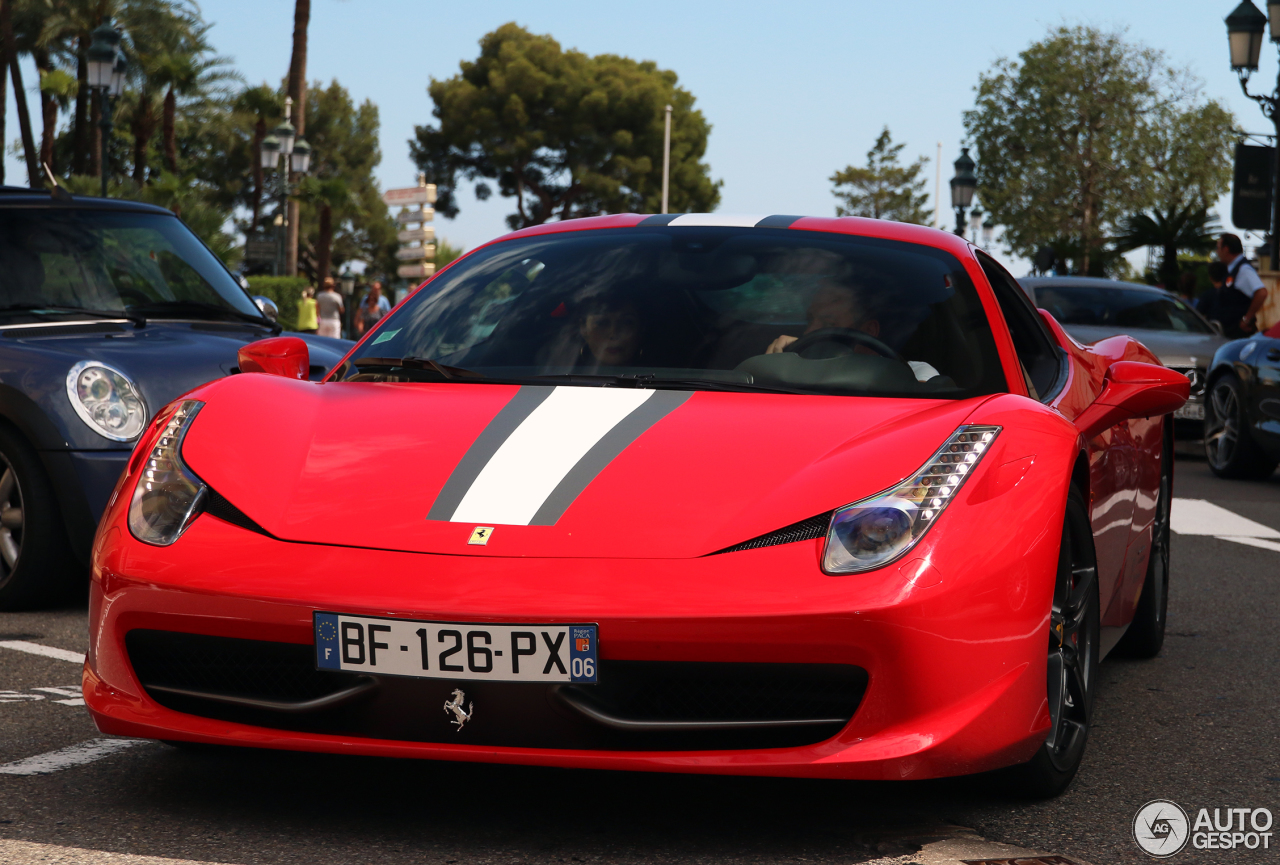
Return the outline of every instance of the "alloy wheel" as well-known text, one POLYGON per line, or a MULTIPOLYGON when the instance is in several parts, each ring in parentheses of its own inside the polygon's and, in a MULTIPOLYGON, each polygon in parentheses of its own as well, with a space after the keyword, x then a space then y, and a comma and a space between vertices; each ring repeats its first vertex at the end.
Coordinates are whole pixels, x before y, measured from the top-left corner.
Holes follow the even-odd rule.
POLYGON ((1049 648, 1047 670, 1047 690, 1051 722, 1046 748, 1052 762, 1062 768, 1072 763, 1074 755, 1084 744, 1090 719, 1098 639, 1095 609, 1097 573, 1096 564, 1089 552, 1091 547, 1076 520, 1068 519, 1063 541, 1068 550, 1065 567, 1061 567, 1055 590, 1050 623, 1049 648))
POLYGON ((1206 417, 1205 443, 1207 456, 1214 468, 1221 470, 1227 468, 1234 456, 1239 443, 1239 404, 1236 392, 1227 379, 1222 379, 1214 387, 1209 398, 1212 411, 1212 422, 1206 417))
POLYGON ((24 524, 24 513, 21 490, 17 476, 12 467, 4 456, 0 454, 0 580, 7 579, 12 573, 16 566, 21 553, 24 524))

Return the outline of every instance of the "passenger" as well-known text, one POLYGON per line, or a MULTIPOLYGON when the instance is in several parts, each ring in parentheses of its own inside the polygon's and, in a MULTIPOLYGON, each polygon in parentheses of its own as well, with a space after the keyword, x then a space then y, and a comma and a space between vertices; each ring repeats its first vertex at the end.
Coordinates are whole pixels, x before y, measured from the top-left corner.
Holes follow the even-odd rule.
MULTIPOLYGON (((880 322, 868 311, 857 289, 844 283, 829 279, 822 282, 811 301, 806 314, 807 324, 803 335, 830 328, 858 331, 878 339, 881 328, 880 322)), ((917 379, 922 383, 940 374, 928 363, 916 361, 907 361, 917 379)), ((780 335, 767 347, 766 354, 782 353, 801 338, 789 335, 780 335)), ((856 346, 851 351, 861 354, 877 354, 870 346, 856 346)))
POLYGON ((583 343, 578 365, 612 367, 632 365, 643 353, 644 326, 636 305, 629 299, 612 295, 601 295, 586 301, 578 313, 578 331, 583 343))

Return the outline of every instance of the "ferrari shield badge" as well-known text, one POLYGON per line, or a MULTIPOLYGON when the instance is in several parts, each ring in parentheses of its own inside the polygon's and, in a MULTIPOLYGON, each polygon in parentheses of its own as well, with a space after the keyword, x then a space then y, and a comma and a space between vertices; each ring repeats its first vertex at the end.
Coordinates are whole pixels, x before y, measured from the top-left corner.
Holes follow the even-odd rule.
POLYGON ((467 544, 474 545, 486 545, 494 529, 491 527, 476 526, 473 530, 467 544))

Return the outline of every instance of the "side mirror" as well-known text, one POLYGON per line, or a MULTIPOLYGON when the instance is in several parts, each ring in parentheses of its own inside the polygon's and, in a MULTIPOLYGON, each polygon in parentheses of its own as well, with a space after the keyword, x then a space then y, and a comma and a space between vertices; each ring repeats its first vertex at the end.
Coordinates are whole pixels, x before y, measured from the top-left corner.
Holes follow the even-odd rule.
POLYGON ((266 296, 258 295, 254 295, 252 298, 264 316, 273 322, 278 321, 279 312, 278 307, 274 301, 266 296))
POLYGON ((274 337, 250 343, 239 349, 238 354, 239 367, 242 373, 262 373, 300 380, 307 380, 309 371, 309 350, 306 342, 298 337, 274 337))
POLYGON ((1119 361, 1112 364, 1106 372, 1103 389, 1091 405, 1074 422, 1087 439, 1116 424, 1134 418, 1160 416, 1171 413, 1185 404, 1190 395, 1190 380, 1183 374, 1160 365, 1131 361, 1119 361))

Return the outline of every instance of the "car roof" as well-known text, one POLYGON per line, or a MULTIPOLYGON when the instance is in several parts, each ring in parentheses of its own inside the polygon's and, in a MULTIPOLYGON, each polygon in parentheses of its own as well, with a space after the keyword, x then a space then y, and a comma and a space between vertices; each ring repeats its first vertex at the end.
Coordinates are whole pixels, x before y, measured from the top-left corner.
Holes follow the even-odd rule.
POLYGON ((21 208, 101 210, 174 215, 171 211, 159 206, 128 200, 76 195, 69 200, 54 197, 46 191, 29 189, 24 187, 0 186, 0 210, 21 208))
POLYGON ((1162 288, 1155 286, 1094 277, 1068 276, 1049 276, 1047 277, 1024 277, 1017 280, 1025 288, 1053 287, 1053 286, 1110 289, 1140 290, 1163 296, 1168 296, 1169 292, 1162 288))

